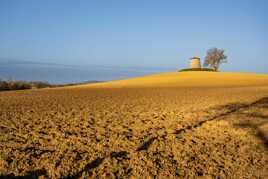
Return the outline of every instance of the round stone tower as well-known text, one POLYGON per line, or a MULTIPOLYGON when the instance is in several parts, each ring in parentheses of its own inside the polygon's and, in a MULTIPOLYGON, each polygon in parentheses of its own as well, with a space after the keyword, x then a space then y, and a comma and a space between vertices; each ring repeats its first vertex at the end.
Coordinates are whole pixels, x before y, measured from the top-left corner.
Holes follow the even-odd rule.
POLYGON ((198 57, 193 57, 191 58, 190 59, 190 65, 189 63, 190 67, 191 68, 201 68, 200 58, 198 57))

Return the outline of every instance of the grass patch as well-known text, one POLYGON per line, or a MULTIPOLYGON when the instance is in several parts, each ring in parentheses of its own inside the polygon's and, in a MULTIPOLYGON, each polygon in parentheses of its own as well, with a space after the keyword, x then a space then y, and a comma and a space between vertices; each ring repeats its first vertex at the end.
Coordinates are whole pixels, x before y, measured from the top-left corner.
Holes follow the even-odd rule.
POLYGON ((182 69, 178 71, 180 72, 193 71, 204 71, 217 72, 213 69, 209 68, 185 68, 187 69, 182 69))

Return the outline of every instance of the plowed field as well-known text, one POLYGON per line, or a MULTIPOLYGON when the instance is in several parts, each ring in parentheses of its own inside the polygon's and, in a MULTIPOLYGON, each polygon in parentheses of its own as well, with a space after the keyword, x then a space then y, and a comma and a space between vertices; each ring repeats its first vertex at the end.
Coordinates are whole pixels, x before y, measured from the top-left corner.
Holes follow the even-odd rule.
POLYGON ((268 178, 268 75, 243 74, 235 73, 194 72, 174 73, 176 72, 126 80, 62 88, 5 92, 0 92, 0 177, 11 177, 22 176, 26 178, 69 178, 194 178, 198 177, 211 178, 268 178))

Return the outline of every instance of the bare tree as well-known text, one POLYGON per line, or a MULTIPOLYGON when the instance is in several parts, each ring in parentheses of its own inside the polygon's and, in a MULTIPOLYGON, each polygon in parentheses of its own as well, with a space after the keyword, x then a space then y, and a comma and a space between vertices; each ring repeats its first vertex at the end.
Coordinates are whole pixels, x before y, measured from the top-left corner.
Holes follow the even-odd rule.
POLYGON ((204 66, 208 66, 212 67, 216 72, 219 68, 220 64, 228 62, 226 61, 227 57, 224 53, 224 49, 212 48, 207 51, 207 54, 205 58, 204 66))

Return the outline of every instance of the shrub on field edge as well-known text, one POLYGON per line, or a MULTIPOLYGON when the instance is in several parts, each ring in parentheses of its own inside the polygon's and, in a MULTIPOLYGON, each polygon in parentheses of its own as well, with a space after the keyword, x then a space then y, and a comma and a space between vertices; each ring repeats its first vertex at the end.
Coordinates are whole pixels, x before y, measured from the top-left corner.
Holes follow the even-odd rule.
POLYGON ((193 71, 203 71, 216 72, 214 69, 208 68, 188 68, 186 69, 182 69, 178 71, 180 72, 193 71))

